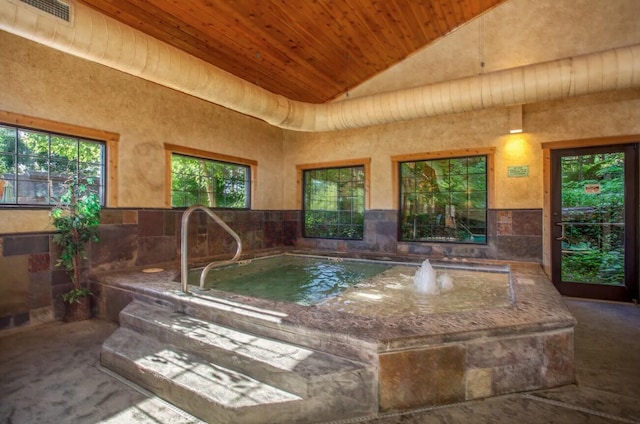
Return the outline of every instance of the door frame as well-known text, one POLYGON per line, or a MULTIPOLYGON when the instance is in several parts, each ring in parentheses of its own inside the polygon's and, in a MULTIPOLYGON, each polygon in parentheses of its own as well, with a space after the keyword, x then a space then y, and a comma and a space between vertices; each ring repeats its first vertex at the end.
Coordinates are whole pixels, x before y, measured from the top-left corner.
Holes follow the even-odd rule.
MULTIPOLYGON (((552 280, 552 246, 555 233, 553 212, 551 208, 552 204, 552 175, 551 151, 588 147, 602 147, 629 144, 640 144, 640 135, 620 136, 549 142, 540 144, 543 150, 543 176, 544 188, 543 221, 543 268, 548 277, 552 280)), ((630 287, 624 300, 638 300, 640 288, 638 269, 640 265, 636 265, 633 270, 624 269, 635 284, 630 287)), ((629 218, 636 221, 637 233, 624 241, 638 255, 640 224, 638 220, 638 210, 636 207, 634 217, 629 218)), ((638 166, 630 171, 635 172, 636 181, 638 181, 638 166)), ((611 296, 611 300, 620 300, 615 293, 611 296)), ((636 153, 635 161, 640 162, 640 155, 636 153)), ((567 293, 567 295, 577 295, 577 293, 567 293)), ((639 194, 635 192, 637 201, 639 194)), ((636 151, 640 152, 640 148, 636 151)))

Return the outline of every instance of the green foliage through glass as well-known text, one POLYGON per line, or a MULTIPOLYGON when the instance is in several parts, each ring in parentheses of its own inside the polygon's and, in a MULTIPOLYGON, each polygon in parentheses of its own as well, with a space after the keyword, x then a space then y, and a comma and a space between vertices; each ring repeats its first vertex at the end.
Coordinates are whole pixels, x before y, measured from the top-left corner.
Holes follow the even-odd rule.
POLYGON ((406 241, 428 241, 485 244, 487 232, 487 156, 472 156, 467 157, 406 162, 400 163, 400 221, 401 230, 400 239, 406 241))
POLYGON ((64 189, 64 181, 73 176, 87 186, 89 190, 97 195, 102 205, 104 203, 105 145, 101 142, 6 125, 0 125, 0 204, 29 205, 53 205, 64 189))
POLYGON ((189 207, 195 205, 200 205, 217 208, 250 208, 250 167, 242 165, 176 154, 172 154, 171 173, 172 171, 171 189, 172 207, 189 207))
POLYGON ((304 185, 303 190, 304 203, 303 207, 304 237, 347 239, 363 239, 364 230, 365 174, 363 166, 305 170, 303 174, 304 185))
POLYGON ((565 224, 565 237, 562 243, 562 264, 561 269, 563 281, 618 285, 624 283, 624 239, 625 235, 624 198, 624 152, 581 155, 562 157, 561 163, 562 171, 562 220, 565 224))

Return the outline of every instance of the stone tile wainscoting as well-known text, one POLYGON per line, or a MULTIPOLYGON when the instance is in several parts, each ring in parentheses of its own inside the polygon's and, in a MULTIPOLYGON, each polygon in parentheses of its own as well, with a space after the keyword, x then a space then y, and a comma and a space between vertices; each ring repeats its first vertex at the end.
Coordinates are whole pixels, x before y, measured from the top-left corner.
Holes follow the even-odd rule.
MULTIPOLYGON (((0 235, 0 331, 12 328, 60 319, 65 314, 61 296, 71 288, 71 282, 65 271, 55 266, 58 256, 58 247, 52 242, 53 232, 40 233, 0 235)), ((88 245, 87 258, 83 262, 83 272, 126 269, 179 260, 182 211, 168 210, 136 210, 104 209, 101 214, 100 243, 88 245)), ((276 211, 218 211, 218 215, 241 235, 244 252, 293 246, 299 233, 299 216, 298 212, 276 211)), ((235 252, 235 241, 203 213, 194 213, 189 224, 189 261, 198 262, 235 252)))
POLYGON ((364 233, 364 240, 299 239, 295 247, 322 250, 330 250, 344 252, 367 252, 388 254, 428 256, 434 258, 444 257, 495 260, 508 260, 541 263, 543 242, 542 219, 542 209, 515 209, 511 210, 488 210, 488 240, 486 245, 448 243, 398 242, 398 210, 370 210, 365 212, 364 233))
MULTIPOLYGON (((542 210, 489 210, 488 243, 484 245, 398 242, 398 213, 394 210, 366 210, 364 239, 352 241, 302 238, 301 233, 301 211, 235 211, 223 210, 216 213, 241 236, 244 252, 289 248, 336 251, 357 254, 363 253, 502 260, 510 260, 540 263, 542 259, 542 210)), ((52 242, 53 232, 41 233, 0 235, 0 330, 59 319, 65 313, 60 294, 69 290, 72 284, 65 271, 54 266, 57 260, 57 248, 52 242)), ((106 209, 102 212, 100 230, 101 242, 89 246, 83 272, 128 269, 178 260, 182 211, 177 210, 119 209, 106 209)), ((192 216, 189 228, 189 260, 196 263, 219 257, 226 257, 235 251, 235 241, 202 212, 192 216)))

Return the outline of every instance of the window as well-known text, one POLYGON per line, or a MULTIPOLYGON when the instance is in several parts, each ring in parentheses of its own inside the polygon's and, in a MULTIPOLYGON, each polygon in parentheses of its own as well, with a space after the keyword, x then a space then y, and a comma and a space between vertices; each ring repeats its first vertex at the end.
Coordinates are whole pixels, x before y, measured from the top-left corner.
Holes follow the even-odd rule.
POLYGON ((404 241, 429 241, 485 244, 487 233, 487 155, 399 162, 400 202, 400 239, 404 241))
POLYGON ((251 178, 250 166, 175 153, 171 153, 171 207, 186 207, 197 205, 219 208, 250 208, 251 178))
POLYGON ((105 142, 4 124, 0 124, 0 204, 11 205, 54 205, 61 193, 62 185, 70 176, 76 176, 82 182, 87 184, 88 189, 98 195, 101 205, 105 205, 105 142))
POLYGON ((364 231, 365 185, 365 165, 344 167, 303 170, 304 200, 303 207, 304 237, 351 239, 362 239, 364 231))

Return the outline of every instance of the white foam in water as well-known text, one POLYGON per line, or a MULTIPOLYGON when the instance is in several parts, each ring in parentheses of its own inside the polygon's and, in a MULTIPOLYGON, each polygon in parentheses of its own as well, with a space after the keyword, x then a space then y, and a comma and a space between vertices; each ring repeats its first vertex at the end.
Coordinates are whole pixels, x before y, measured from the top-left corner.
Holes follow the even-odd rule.
POLYGON ((421 265, 414 276, 414 285, 417 293, 435 295, 452 289, 453 285, 451 277, 445 273, 436 278, 436 273, 427 258, 421 265))

